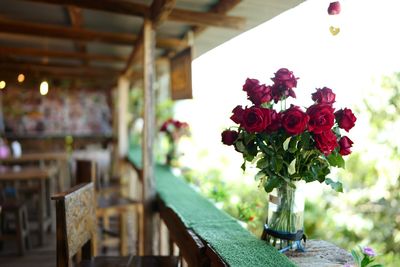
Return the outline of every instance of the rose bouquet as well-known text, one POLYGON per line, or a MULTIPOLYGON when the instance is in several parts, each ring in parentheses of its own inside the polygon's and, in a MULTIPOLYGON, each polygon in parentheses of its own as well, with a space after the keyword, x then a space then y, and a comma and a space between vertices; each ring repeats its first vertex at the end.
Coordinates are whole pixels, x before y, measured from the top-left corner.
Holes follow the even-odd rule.
POLYGON ((342 184, 327 177, 331 166, 344 167, 343 156, 350 154, 353 142, 346 136, 342 134, 342 130, 348 132, 355 124, 356 118, 350 109, 345 108, 335 111, 334 105, 336 96, 331 89, 324 87, 315 91, 311 96, 314 103, 305 109, 295 105, 286 106, 286 99, 290 97, 297 98, 294 89, 297 85, 297 79, 289 69, 282 68, 277 71, 272 79, 273 85, 262 84, 256 79, 247 79, 243 88, 252 104, 246 107, 236 106, 232 112, 231 120, 239 125, 222 131, 222 142, 227 145, 234 146, 235 150, 242 154, 244 161, 241 168, 245 171, 247 161, 253 164, 260 170, 255 177, 268 193, 276 188, 278 196, 274 204, 279 204, 275 212, 270 219, 269 228, 282 232, 292 234, 296 232, 296 228, 302 227, 302 217, 294 212, 296 208, 294 204, 295 198, 294 192, 297 182, 302 180, 308 183, 315 181, 324 182, 337 191, 342 191, 342 184))
POLYGON ((166 157, 166 162, 169 166, 172 162, 172 161, 177 159, 177 145, 181 137, 190 135, 190 131, 189 126, 186 122, 181 122, 181 121, 170 118, 163 123, 160 129, 160 132, 164 133, 166 135, 168 142, 168 147, 169 145, 168 151, 166 157))

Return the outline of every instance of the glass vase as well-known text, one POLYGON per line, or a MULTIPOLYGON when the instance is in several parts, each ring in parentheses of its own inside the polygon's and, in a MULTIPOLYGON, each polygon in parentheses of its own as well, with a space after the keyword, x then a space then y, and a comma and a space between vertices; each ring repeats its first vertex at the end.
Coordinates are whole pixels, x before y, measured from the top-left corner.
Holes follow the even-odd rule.
POLYGON ((301 240, 305 240, 304 230, 304 201, 305 197, 304 192, 304 184, 299 182, 295 184, 296 188, 294 188, 287 183, 282 184, 282 186, 276 189, 269 195, 268 216, 263 235, 263 239, 267 240, 272 245, 282 252, 292 249, 297 250, 304 251, 303 245, 301 240))

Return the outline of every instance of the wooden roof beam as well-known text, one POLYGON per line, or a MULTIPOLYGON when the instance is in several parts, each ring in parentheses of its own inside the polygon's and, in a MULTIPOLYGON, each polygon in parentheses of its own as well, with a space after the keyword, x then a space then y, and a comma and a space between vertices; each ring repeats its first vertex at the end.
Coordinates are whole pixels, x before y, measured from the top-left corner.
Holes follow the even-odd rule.
MULTIPOLYGON (((220 14, 225 14, 231 10, 241 2, 243 0, 220 0, 219 2, 212 7, 209 11, 209 13, 220 14)), ((197 26, 193 27, 193 31, 195 35, 197 35, 204 31, 206 28, 204 25, 202 26, 197 26)))
MULTIPOLYGON (((0 17, 0 32, 3 32, 15 34, 29 35, 34 36, 55 38, 68 39, 89 42, 100 42, 123 45, 133 45, 137 39, 136 35, 124 33, 116 33, 95 31, 81 28, 80 29, 46 24, 13 20, 0 17)), ((178 49, 187 46, 187 42, 181 39, 169 38, 161 38, 157 40, 157 46, 161 48, 174 49, 178 49)))
POLYGON ((47 50, 28 47, 24 47, 22 48, 18 47, 14 47, 0 46, 0 57, 11 56, 17 56, 40 57, 55 58, 66 59, 85 60, 89 61, 110 62, 110 63, 115 62, 125 62, 128 58, 124 56, 107 55, 101 54, 89 54, 78 52, 65 51, 55 50, 47 50))
POLYGON ((76 65, 66 64, 53 64, 55 63, 50 64, 37 62, 21 61, 6 61, 2 60, 4 61, 0 61, 0 67, 5 68, 22 71, 20 72, 29 71, 33 72, 35 71, 39 71, 51 73, 66 73, 79 75, 98 76, 105 76, 107 77, 120 75, 120 71, 116 69, 100 67, 85 67, 76 65))
MULTIPOLYGON (((96 1, 90 0, 24 0, 26 1, 53 4, 73 5, 77 7, 121 14, 152 18, 152 12, 149 6, 124 0, 101 0, 96 1)), ((210 26, 237 29, 242 29, 245 23, 245 19, 241 17, 231 16, 227 16, 223 14, 206 12, 200 12, 175 8, 171 13, 168 20, 194 25, 205 26, 210 26)), ((236 0, 226 0, 225 2, 236 2, 236 0)))

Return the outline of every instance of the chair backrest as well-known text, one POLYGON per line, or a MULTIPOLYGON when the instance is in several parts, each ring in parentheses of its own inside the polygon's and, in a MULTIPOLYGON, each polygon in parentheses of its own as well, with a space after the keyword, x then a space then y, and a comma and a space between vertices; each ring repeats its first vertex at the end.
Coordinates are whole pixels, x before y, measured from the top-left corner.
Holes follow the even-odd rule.
POLYGON ((82 259, 90 259, 94 254, 95 248, 96 226, 96 219, 94 201, 94 188, 93 183, 87 183, 78 185, 65 192, 59 193, 52 196, 52 200, 55 200, 56 204, 56 217, 57 253, 57 267, 71 267, 72 257, 81 251, 82 259))
POLYGON ((97 162, 93 160, 80 159, 76 160, 76 184, 87 183, 88 183, 92 182, 96 184, 97 182, 96 175, 97 177, 97 162))

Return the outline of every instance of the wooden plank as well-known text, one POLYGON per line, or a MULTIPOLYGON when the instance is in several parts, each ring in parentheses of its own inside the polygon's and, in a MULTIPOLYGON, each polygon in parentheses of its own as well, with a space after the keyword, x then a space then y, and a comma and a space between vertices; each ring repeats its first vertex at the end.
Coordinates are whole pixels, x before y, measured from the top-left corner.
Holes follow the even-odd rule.
POLYGON ((144 198, 144 251, 145 255, 154 255, 153 241, 154 235, 154 222, 153 205, 155 198, 154 158, 153 157, 153 146, 155 135, 155 102, 154 79, 155 60, 154 59, 155 43, 154 45, 155 34, 152 23, 149 19, 145 19, 143 26, 143 35, 144 51, 143 55, 144 75, 144 117, 142 158, 143 168, 143 183, 144 190, 143 194, 144 198))
POLYGON ((40 49, 28 47, 14 47, 0 46, 0 56, 18 56, 41 57, 55 58, 68 59, 72 59, 93 61, 112 62, 122 62, 126 61, 127 57, 121 56, 112 55, 96 54, 89 54, 78 52, 55 50, 40 49))
MULTIPOLYGON (((79 28, 80 29, 62 26, 58 26, 46 24, 21 21, 8 19, 0 16, 0 32, 3 32, 15 34, 29 35, 33 36, 67 39, 89 42, 102 42, 112 44, 127 45, 131 45, 137 40, 137 36, 133 34, 123 33, 102 32, 79 28)), ((161 38, 157 40, 156 45, 161 48, 174 49, 182 48, 187 46, 187 42, 181 39, 169 38, 161 38)))
POLYGON ((158 205, 161 217, 168 229, 170 236, 172 240, 179 248, 180 253, 188 264, 190 266, 198 267, 203 266, 209 266, 210 263, 206 255, 206 250, 207 248, 203 241, 195 234, 193 230, 187 228, 176 213, 172 209, 167 207, 163 201, 158 197, 158 205))
MULTIPOLYGON (((84 0, 28 0, 26 1, 54 4, 73 5, 78 7, 122 14, 151 18, 151 9, 149 6, 124 0, 104 0, 100 1, 84 0)), ((240 17, 227 16, 216 13, 200 12, 182 9, 174 9, 171 13, 168 19, 171 20, 192 25, 211 26, 237 29, 243 26, 244 18, 240 17)), ((225 5, 229 5, 229 2, 236 2, 236 0, 227 0, 223 1, 225 5)))
POLYGON ((238 30, 243 29, 245 23, 245 19, 241 17, 234 17, 221 14, 207 12, 201 13, 201 17, 198 12, 187 10, 173 10, 169 16, 168 20, 194 25, 204 26, 208 27, 209 26, 225 28, 234 29, 238 30))
POLYGON ((104 67, 84 67, 79 65, 73 64, 46 63, 29 61, 15 60, 8 59, 4 60, 0 59, 0 68, 15 69, 33 71, 31 72, 38 71, 47 71, 51 73, 57 73, 57 71, 69 73, 73 74, 77 74, 94 75, 92 76, 101 75, 105 75, 109 76, 121 74, 120 70, 114 68, 104 67))
POLYGON ((20 168, 19 170, 9 169, 4 170, 0 172, 0 180, 3 181, 12 180, 10 181, 21 180, 43 180, 50 179, 54 174, 57 170, 53 168, 41 169, 43 168, 33 167, 27 167, 25 168, 20 168))
POLYGON ((160 25, 163 21, 167 20, 170 14, 173 10, 174 9, 176 4, 176 0, 154 0, 151 6, 151 18, 153 22, 153 27, 156 27, 160 25))
MULTIPOLYGON (((210 12, 218 14, 225 14, 231 10, 241 2, 243 1, 241 0, 220 0, 217 4, 212 7, 209 11, 210 12)), ((193 29, 194 34, 197 35, 204 31, 207 28, 204 26, 194 26, 193 29)))

